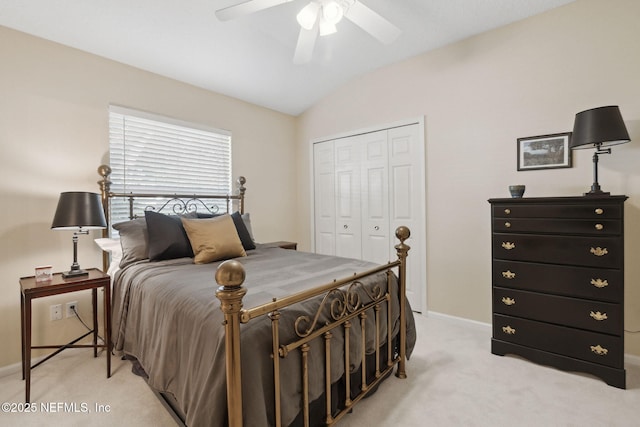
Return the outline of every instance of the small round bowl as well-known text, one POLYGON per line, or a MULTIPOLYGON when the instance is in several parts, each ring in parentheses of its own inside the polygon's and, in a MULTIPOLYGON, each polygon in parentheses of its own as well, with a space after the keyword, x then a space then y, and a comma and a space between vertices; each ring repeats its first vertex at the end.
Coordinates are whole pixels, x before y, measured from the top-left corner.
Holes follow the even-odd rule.
POLYGON ((525 191, 525 185, 510 185, 509 187, 509 191, 511 195, 512 198, 522 198, 525 191))

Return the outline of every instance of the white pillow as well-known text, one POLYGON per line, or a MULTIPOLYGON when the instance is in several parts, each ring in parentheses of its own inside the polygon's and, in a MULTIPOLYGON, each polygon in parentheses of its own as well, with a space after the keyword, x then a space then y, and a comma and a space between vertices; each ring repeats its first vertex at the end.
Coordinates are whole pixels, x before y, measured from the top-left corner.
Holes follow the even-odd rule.
POLYGON ((121 261, 123 254, 121 243, 119 238, 97 238, 99 239, 94 239, 95 243, 104 251, 109 252, 111 256, 111 261, 107 273, 112 277, 119 268, 119 265, 121 261))

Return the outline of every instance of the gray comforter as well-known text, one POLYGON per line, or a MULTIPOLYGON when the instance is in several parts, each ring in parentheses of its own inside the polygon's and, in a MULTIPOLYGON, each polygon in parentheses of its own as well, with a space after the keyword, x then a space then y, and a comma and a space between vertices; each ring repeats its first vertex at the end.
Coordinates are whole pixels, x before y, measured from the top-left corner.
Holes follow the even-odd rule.
MULTIPOLYGON (((149 376, 149 384, 156 389, 173 395, 184 413, 189 426, 223 426, 226 412, 226 391, 223 317, 215 291, 217 287, 213 276, 219 263, 195 265, 190 258, 156 262, 139 262, 120 271, 115 276, 113 294, 113 339, 116 352, 129 354, 137 358, 149 376)), ((373 264, 364 261, 326 256, 276 248, 258 248, 239 260, 246 269, 244 308, 248 308, 372 268, 373 264)), ((244 424, 251 426, 267 426, 273 423, 273 382, 270 320, 259 318, 241 326, 241 337, 244 424)), ((283 425, 288 425, 300 410, 299 355, 295 351, 282 361, 282 382, 283 425)), ((315 313, 316 301, 301 303, 283 311, 281 319, 281 335, 283 339, 294 338, 287 328, 305 309, 315 313)), ((337 335, 332 342, 332 373, 334 382, 343 374, 343 338, 337 335)), ((312 343, 311 364, 317 367, 310 374, 310 380, 322 379, 324 360, 322 343, 312 343)), ((415 339, 413 317, 409 307, 407 317, 408 330, 407 355, 411 353, 415 339)), ((374 349, 373 316, 369 316, 367 329, 368 353, 374 349)), ((352 344, 351 360, 355 368, 359 367, 360 347, 352 344)), ((310 390, 310 399, 315 399, 322 393, 321 380, 310 390)), ((386 290, 386 276, 382 273, 366 285, 375 280, 386 290)), ((360 326, 354 324, 352 340, 358 339, 360 326)), ((392 302, 394 313, 398 314, 398 301, 395 297, 392 302)), ((398 329, 398 320, 394 319, 394 336, 398 329)), ((386 334, 386 317, 381 323, 386 334)))

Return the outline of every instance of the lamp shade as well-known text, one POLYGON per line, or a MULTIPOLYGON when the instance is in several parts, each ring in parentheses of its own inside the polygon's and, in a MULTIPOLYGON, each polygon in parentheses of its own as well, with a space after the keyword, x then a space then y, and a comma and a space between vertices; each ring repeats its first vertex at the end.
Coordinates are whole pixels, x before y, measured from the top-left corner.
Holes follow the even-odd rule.
POLYGON ((101 229, 107 226, 100 195, 96 193, 86 192, 62 192, 60 196, 51 229, 76 229, 80 228, 87 229, 101 229))
POLYGON ((578 112, 575 117, 573 133, 571 138, 570 147, 574 149, 592 148, 596 146, 604 147, 629 142, 630 138, 620 112, 618 106, 606 106, 578 112))

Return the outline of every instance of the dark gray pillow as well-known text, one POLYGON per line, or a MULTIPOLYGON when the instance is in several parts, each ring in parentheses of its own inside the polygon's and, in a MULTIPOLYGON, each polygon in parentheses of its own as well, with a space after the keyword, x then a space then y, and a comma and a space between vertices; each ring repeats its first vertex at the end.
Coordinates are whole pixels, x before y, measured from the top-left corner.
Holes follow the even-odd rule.
POLYGON ((171 215, 167 215, 152 211, 145 211, 145 216, 148 233, 148 242, 149 248, 148 253, 150 261, 156 261, 194 256, 190 242, 179 216, 171 215))
POLYGON ((119 266, 123 268, 134 262, 149 258, 147 226, 144 217, 119 223, 113 225, 113 228, 119 232, 122 249, 122 258, 119 266))
POLYGON ((234 222, 238 235, 240 238, 242 245, 245 250, 251 250, 256 248, 255 244, 250 233, 247 228, 243 219, 240 213, 236 211, 231 216, 234 222))

